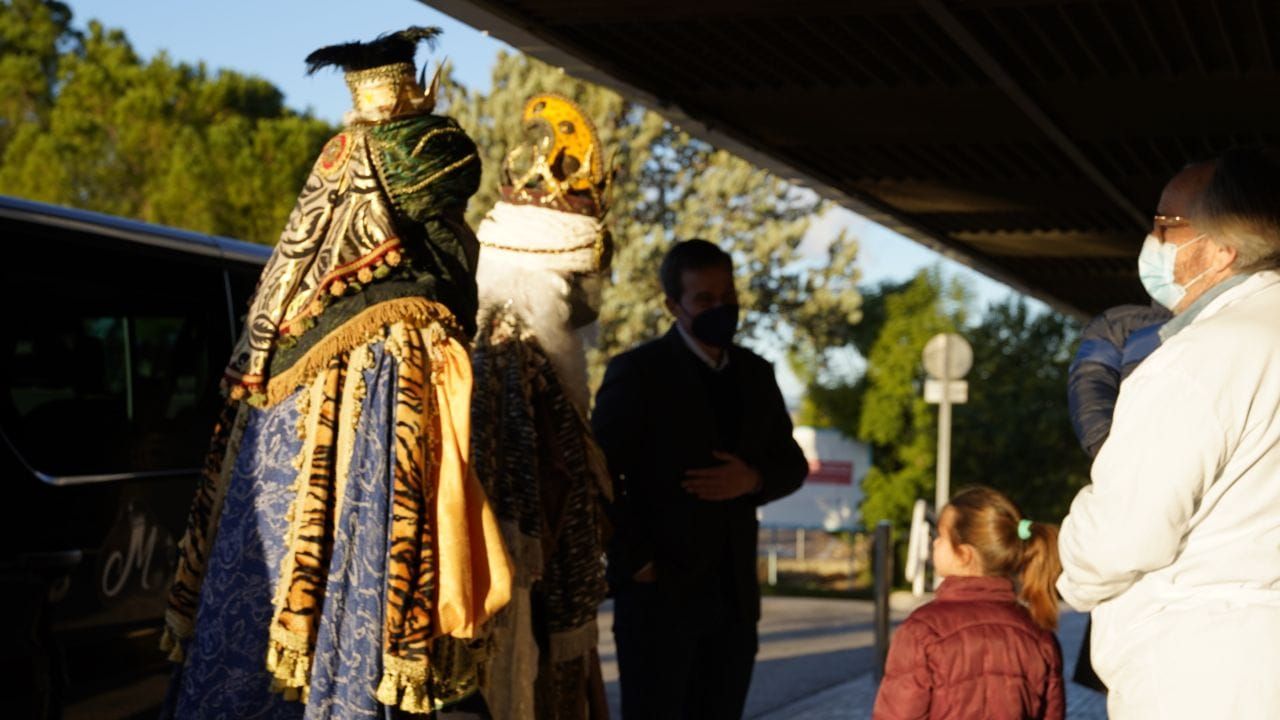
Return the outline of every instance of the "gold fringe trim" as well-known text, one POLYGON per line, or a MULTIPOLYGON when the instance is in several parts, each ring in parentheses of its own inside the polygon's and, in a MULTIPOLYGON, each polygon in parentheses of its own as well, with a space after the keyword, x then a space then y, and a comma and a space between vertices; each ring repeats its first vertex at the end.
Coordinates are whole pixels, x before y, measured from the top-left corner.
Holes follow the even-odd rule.
POLYGON ((336 447, 334 495, 334 514, 335 524, 343 517, 345 497, 358 427, 362 413, 362 404, 367 392, 363 371, 372 366, 372 355, 369 345, 364 344, 351 351, 347 364, 346 379, 342 391, 339 409, 338 432, 336 447))
POLYGON ((307 480, 315 445, 316 429, 324 400, 325 378, 317 375, 309 389, 298 396, 297 405, 300 412, 297 430, 304 443, 293 464, 299 470, 290 486, 292 498, 285 515, 289 526, 285 540, 285 549, 275 590, 266 661, 266 669, 272 676, 271 691, 281 693, 286 700, 306 702, 309 688, 309 675, 311 660, 306 639, 298 636, 278 624, 288 591, 295 561, 294 547, 301 528, 302 518, 297 509, 301 495, 307 491, 307 480))
POLYGON ((433 323, 441 324, 458 337, 463 337, 450 310, 441 303, 419 297, 406 297, 386 301, 373 306, 352 317, 314 345, 288 369, 268 381, 266 392, 266 406, 270 407, 288 397, 300 386, 309 382, 324 369, 329 358, 368 342, 381 335, 389 325, 403 321, 412 321, 423 326, 433 323))
POLYGON ((306 648, 306 641, 278 626, 273 626, 270 631, 265 668, 272 674, 271 690, 280 693, 288 700, 298 700, 305 703, 309 693, 309 681, 312 659, 306 648))
POLYGON ((409 713, 428 714, 455 704, 470 695, 478 691, 479 684, 470 685, 465 689, 450 697, 433 697, 428 687, 428 668, 425 662, 414 663, 390 654, 383 654, 383 674, 375 692, 375 699, 385 705, 399 708, 409 713))
POLYGON ((438 708, 427 689, 427 669, 425 664, 409 662, 394 655, 383 654, 384 671, 375 694, 376 699, 385 705, 399 707, 407 712, 424 714, 432 712, 438 708))
POLYGON ((323 413, 326 377, 318 373, 311 381, 311 386, 297 398, 298 414, 297 432, 302 441, 302 447, 294 464, 298 470, 289 489, 293 497, 284 516, 290 525, 284 540, 284 555, 280 561, 280 577, 275 583, 275 596, 271 602, 271 622, 266 649, 266 671, 271 674, 271 691, 281 693, 285 700, 306 702, 311 675, 311 652, 307 645, 307 639, 291 632, 278 623, 289 590, 289 581, 293 576, 294 554, 293 549, 302 528, 302 515, 297 508, 307 491, 307 480, 310 476, 311 458, 316 449, 316 425, 320 425, 320 414, 323 413))
POLYGON ((163 630, 160 642, 160 649, 168 653, 167 658, 170 662, 181 663, 184 661, 185 657, 180 638, 176 634, 167 624, 163 630))
POLYGON ((289 524, 285 541, 285 551, 280 561, 280 571, 273 599, 273 614, 271 631, 274 637, 276 630, 276 622, 285 603, 293 571, 295 556, 293 550, 300 532, 303 519, 297 508, 307 489, 312 456, 316 448, 315 442, 316 428, 319 423, 324 397, 325 381, 324 377, 316 377, 307 392, 301 394, 297 401, 300 414, 297 430, 303 443, 299 453, 295 458, 294 465, 298 472, 290 486, 291 499, 286 514, 286 520, 289 524))

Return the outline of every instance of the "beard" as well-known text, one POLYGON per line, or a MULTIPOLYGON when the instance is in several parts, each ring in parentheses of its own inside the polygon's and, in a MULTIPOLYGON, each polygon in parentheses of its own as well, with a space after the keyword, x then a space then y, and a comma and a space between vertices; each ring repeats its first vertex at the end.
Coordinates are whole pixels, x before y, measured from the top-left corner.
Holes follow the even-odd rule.
POLYGON ((589 394, 584 341, 591 338, 591 325, 598 316, 604 279, 600 274, 559 271, 543 263, 524 262, 525 257, 504 253, 492 253, 486 250, 482 255, 477 274, 481 308, 508 306, 520 320, 526 335, 531 336, 548 356, 568 396, 584 413, 589 407, 589 394))

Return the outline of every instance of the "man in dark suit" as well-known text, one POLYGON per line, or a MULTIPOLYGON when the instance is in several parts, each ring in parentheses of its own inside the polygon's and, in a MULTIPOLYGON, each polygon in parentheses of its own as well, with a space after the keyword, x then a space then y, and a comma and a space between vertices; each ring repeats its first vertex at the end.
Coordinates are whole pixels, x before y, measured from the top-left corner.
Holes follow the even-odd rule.
POLYGON ((730 256, 705 240, 691 240, 676 244, 662 261, 661 280, 674 325, 664 337, 617 356, 610 362, 596 401, 592 427, 607 458, 615 489, 614 536, 609 548, 608 575, 615 594, 614 634, 617 643, 624 718, 741 718, 758 645, 756 627, 761 612, 757 574, 757 506, 789 494, 801 486, 809 465, 792 436, 792 425, 769 362, 732 342, 739 316, 730 256))

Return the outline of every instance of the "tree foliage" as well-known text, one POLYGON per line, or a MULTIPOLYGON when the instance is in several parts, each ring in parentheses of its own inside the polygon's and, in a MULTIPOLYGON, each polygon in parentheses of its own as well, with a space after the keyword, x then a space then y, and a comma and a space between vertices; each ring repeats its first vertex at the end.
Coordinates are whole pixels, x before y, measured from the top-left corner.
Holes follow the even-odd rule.
POLYGON ((656 272, 662 256, 675 240, 699 237, 716 243, 734 254, 746 336, 786 338, 815 349, 843 343, 859 318, 860 297, 856 288, 856 242, 845 236, 832 237, 821 257, 803 257, 800 247, 811 217, 824 206, 816 197, 728 153, 694 139, 653 112, 630 103, 612 91, 572 78, 558 69, 522 55, 501 54, 493 69, 493 90, 486 94, 450 87, 449 110, 476 140, 484 156, 483 187, 470 206, 473 227, 497 198, 500 166, 506 153, 525 140, 518 117, 527 98, 538 92, 558 92, 576 101, 595 122, 604 146, 612 152, 618 169, 609 219, 616 246, 612 282, 605 292, 598 344, 591 358, 597 377, 604 361, 617 352, 660 335, 668 321, 656 272))
POLYGON ((850 335, 866 360, 866 372, 855 378, 824 384, 811 374, 801 420, 837 428, 872 445, 873 466, 863 481, 862 519, 869 526, 884 518, 904 528, 916 498, 933 501, 936 482, 937 407, 923 402, 921 353, 927 340, 938 332, 956 331, 965 336, 974 349, 974 366, 968 375, 969 401, 954 407, 951 486, 954 491, 968 484, 986 484, 1007 493, 1032 517, 1055 523, 1064 515, 1071 498, 1087 480, 1088 461, 1073 437, 1066 411, 1066 373, 1079 332, 1076 322, 1052 312, 1031 310, 1024 299, 1011 299, 990 306, 978 321, 967 321, 968 294, 965 287, 934 272, 922 272, 906 283, 886 283, 864 290, 863 321, 850 335))
POLYGON ((285 108, 281 91, 263 79, 171 61, 164 53, 146 61, 139 58, 123 33, 91 21, 84 32, 73 29, 71 11, 62 3, 33 0, 11 0, 0 6, 0 193, 265 243, 275 243, 314 157, 335 128, 320 120, 285 108))
POLYGON ((986 484, 1007 493, 1031 518, 1056 523, 1064 517, 1076 492, 1088 481, 1089 462, 1071 430, 1066 403, 1067 371, 1079 337, 1079 323, 1054 312, 1033 312, 1022 298, 991 305, 980 322, 965 332, 974 349, 975 363, 969 377, 969 403, 956 407, 953 449, 953 488, 968 484, 986 484))
MULTIPOLYGON (((51 0, 0 0, 0 193, 267 243, 274 243, 317 152, 336 128, 285 107, 280 91, 263 79, 174 62, 162 53, 146 62, 137 56, 123 33, 90 21, 86 31, 75 30, 68 6, 51 0)), ((524 139, 519 117, 524 101, 535 92, 558 91, 576 100, 596 123, 620 170, 610 217, 616 246, 612 285, 606 290, 594 366, 621 350, 659 335, 665 323, 656 271, 663 253, 675 240, 701 236, 731 250, 736 260, 747 335, 782 337, 815 349, 842 342, 858 317, 854 241, 843 236, 830 239, 820 257, 804 257, 799 249, 810 219, 823 205, 815 196, 689 136, 654 113, 526 56, 503 54, 494 65, 492 92, 478 93, 449 82, 445 108, 472 134, 483 155, 483 186, 469 207, 473 226, 497 199, 498 175, 504 155, 524 139)))
POLYGON ((917 497, 932 497, 935 485, 936 413, 923 399, 923 374, 920 352, 929 338, 938 333, 954 331, 964 325, 967 290, 956 281, 944 282, 937 272, 920 272, 910 283, 883 296, 883 321, 867 355, 867 372, 855 436, 871 444, 874 464, 863 481, 862 519, 869 526, 885 518, 901 527, 909 519, 911 506, 917 497))

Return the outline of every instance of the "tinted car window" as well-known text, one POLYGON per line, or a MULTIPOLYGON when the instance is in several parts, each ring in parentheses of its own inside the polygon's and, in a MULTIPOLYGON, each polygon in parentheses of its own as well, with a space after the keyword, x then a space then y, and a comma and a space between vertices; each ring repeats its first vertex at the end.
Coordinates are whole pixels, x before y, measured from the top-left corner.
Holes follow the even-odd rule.
POLYGON ((29 465, 49 475, 95 474, 199 467, 217 404, 217 379, 230 348, 225 285, 215 260, 105 238, 57 237, 33 228, 29 238, 7 237, 7 244, 19 247, 20 261, 8 263, 2 272, 5 285, 21 300, 0 332, 0 417, 5 433, 29 465))
POLYGON ((257 266, 234 263, 227 266, 228 284, 231 296, 231 307, 237 336, 242 329, 247 314, 263 268, 257 266))

